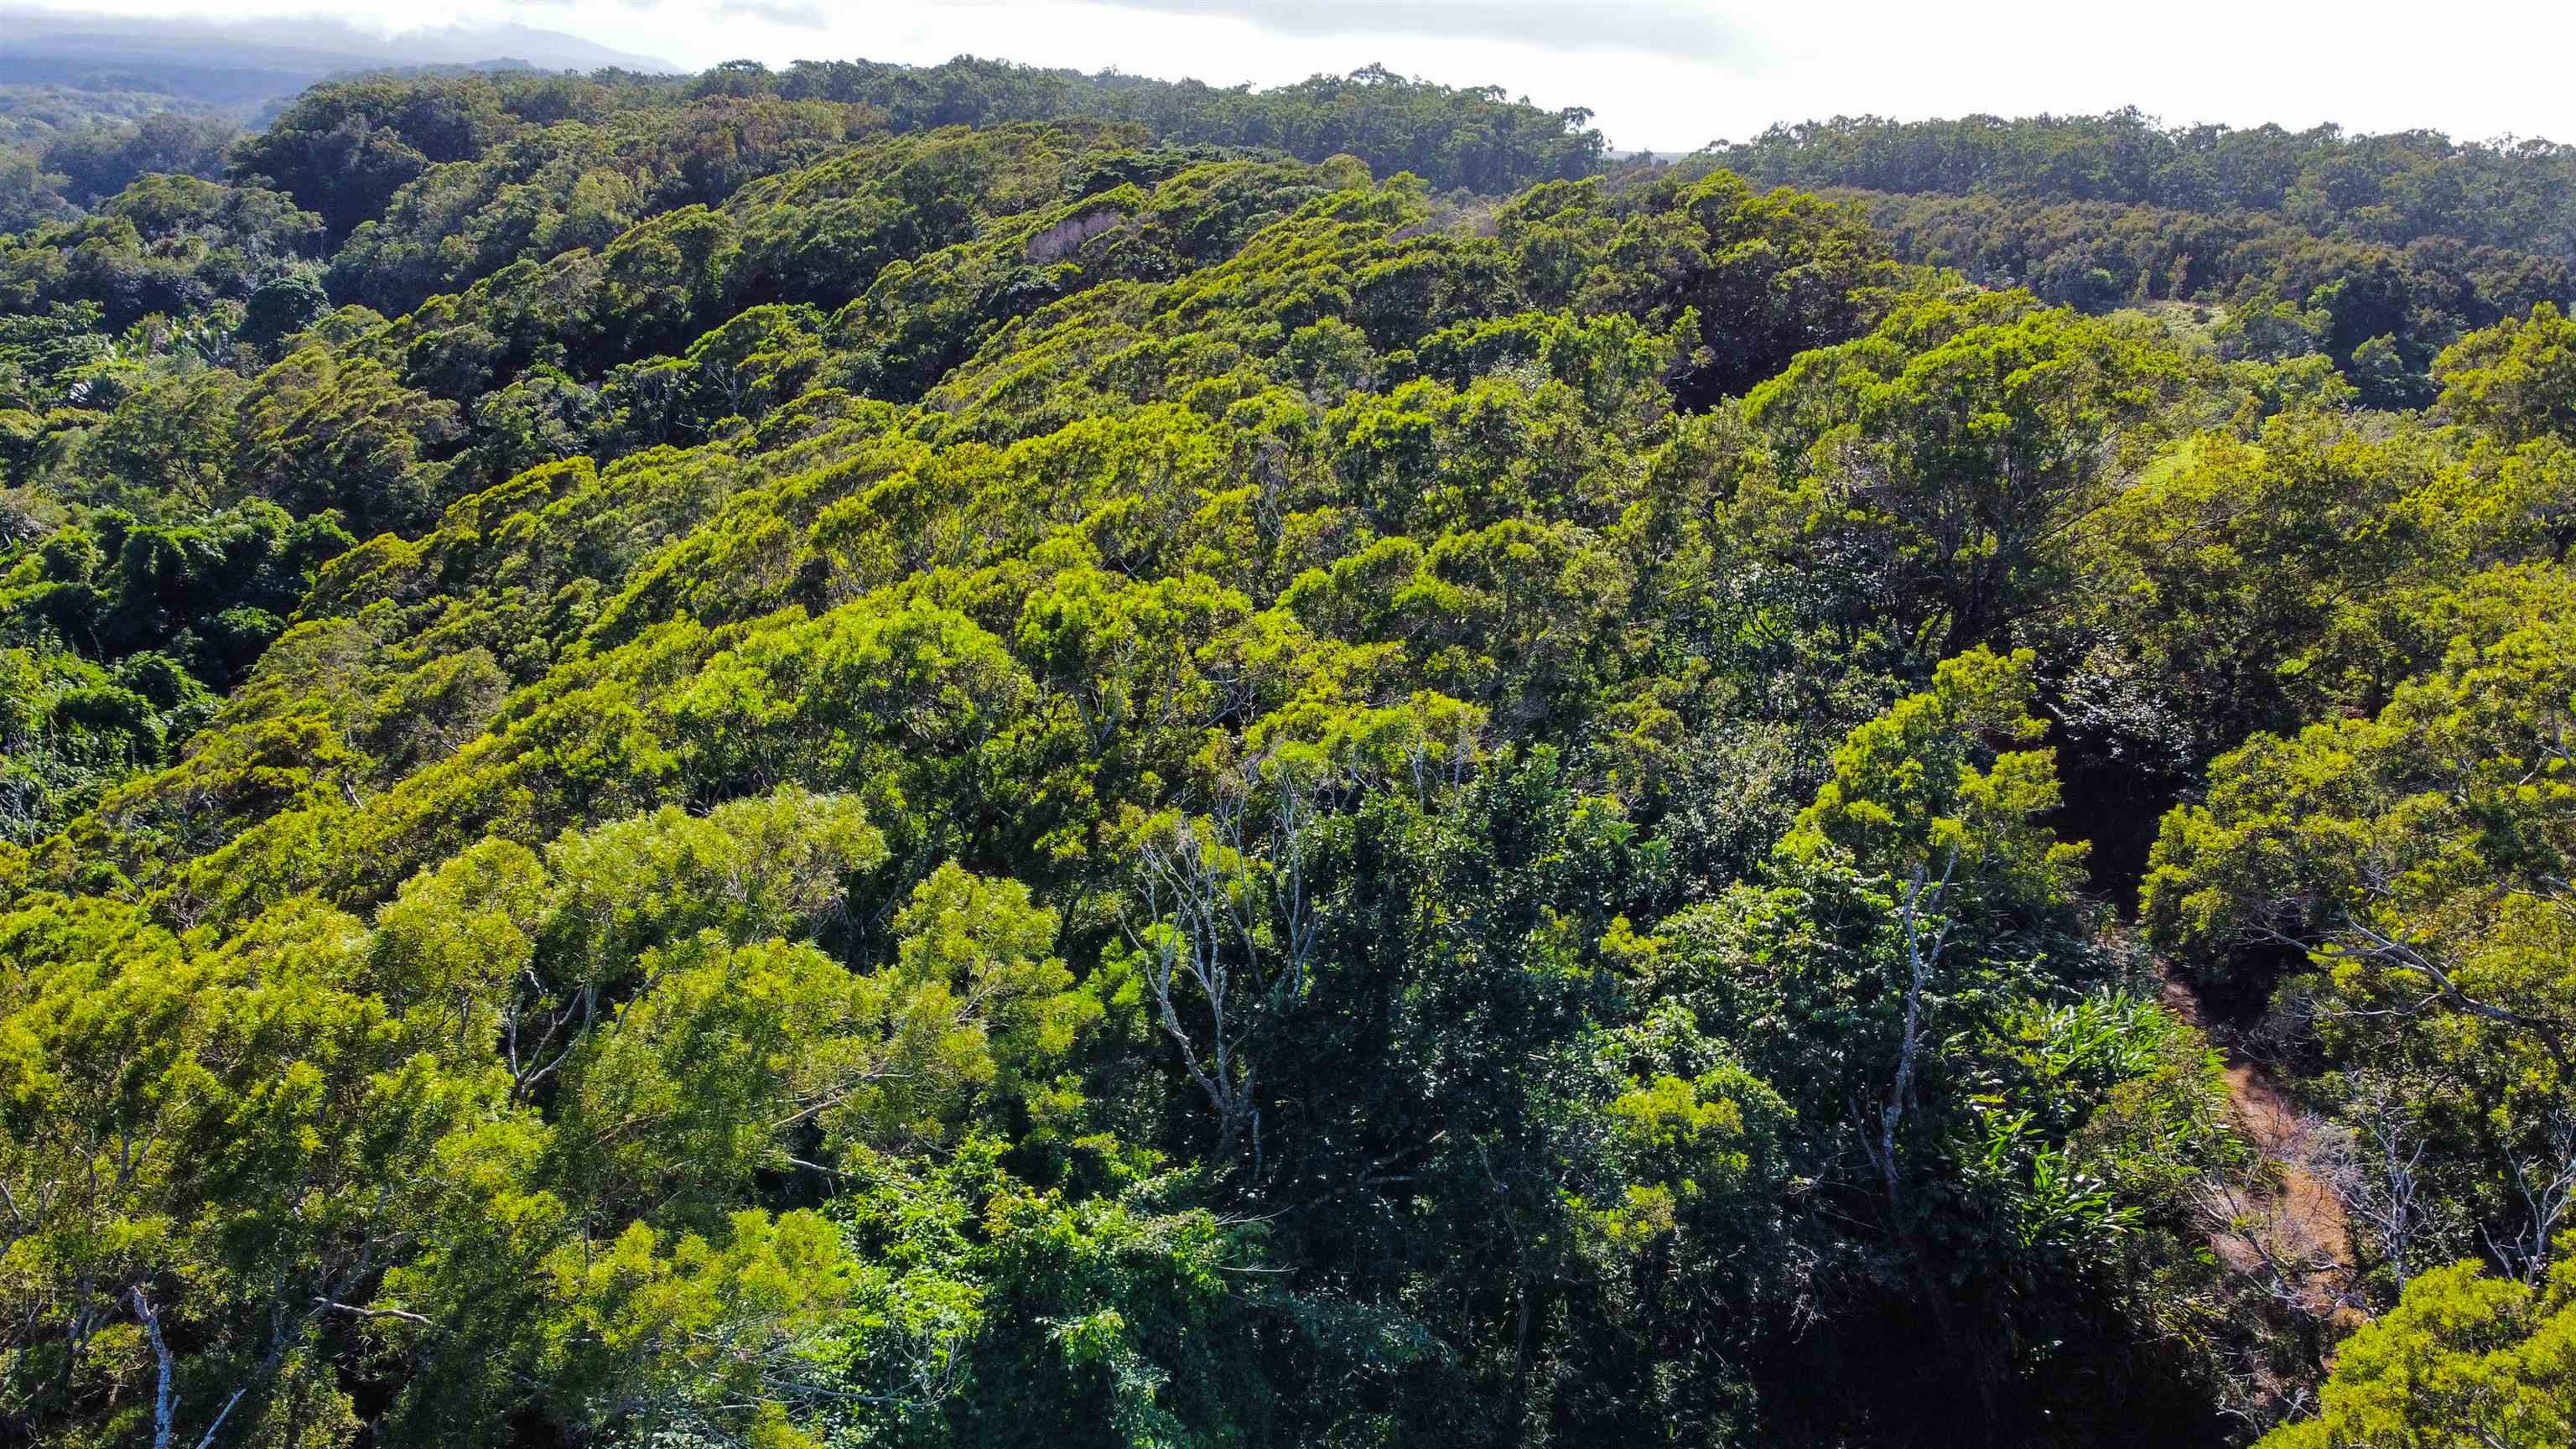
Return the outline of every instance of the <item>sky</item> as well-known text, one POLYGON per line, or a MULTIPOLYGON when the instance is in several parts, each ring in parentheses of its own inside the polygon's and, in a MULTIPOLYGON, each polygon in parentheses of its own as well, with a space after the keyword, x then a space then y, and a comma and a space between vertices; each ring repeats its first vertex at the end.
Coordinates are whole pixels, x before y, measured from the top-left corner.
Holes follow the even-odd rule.
MULTIPOLYGON (((1495 85, 1548 107, 1588 106, 1614 148, 1674 151, 1754 135, 1771 122, 1865 113, 1910 118, 1971 113, 2095 112, 2132 105, 2175 124, 2339 123, 2354 132, 2438 128, 2463 139, 2542 135, 2576 141, 2576 102, 2562 80, 2576 54, 2576 0, 2455 0, 2441 7, 2376 0, 2164 0, 2150 5, 2014 0, 1951 4, 1873 0, 1689 3, 1683 0, 814 0, 405 0, 386 27, 516 21, 696 68, 727 59, 858 58, 932 64, 963 52, 1047 66, 1270 85, 1373 63, 1453 85, 1495 85)), ((48 8, 212 18, 285 15, 316 8, 307 0, 38 0, 48 8)))

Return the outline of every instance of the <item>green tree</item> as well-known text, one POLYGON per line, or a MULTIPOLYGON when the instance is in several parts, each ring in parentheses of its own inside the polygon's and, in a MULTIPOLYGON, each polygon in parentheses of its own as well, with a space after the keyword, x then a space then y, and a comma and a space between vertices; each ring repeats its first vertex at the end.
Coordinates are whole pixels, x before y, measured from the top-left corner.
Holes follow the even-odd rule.
POLYGON ((2314 1416, 2276 1430, 2258 1442, 2266 1449, 2377 1449, 2381 1446, 2545 1446, 2563 1443, 2576 1424, 2576 1277, 2563 1262, 2545 1285, 2496 1278, 2469 1262, 2423 1274, 2412 1281, 2397 1306, 2344 1341, 2314 1416))
POLYGON ((2471 334, 2443 352, 2433 368, 2441 387, 2440 407, 2455 418, 2493 429, 2510 444, 2547 436, 2576 441, 2576 348, 2576 326, 2554 304, 2540 303, 2523 319, 2508 318, 2489 329, 2471 334))

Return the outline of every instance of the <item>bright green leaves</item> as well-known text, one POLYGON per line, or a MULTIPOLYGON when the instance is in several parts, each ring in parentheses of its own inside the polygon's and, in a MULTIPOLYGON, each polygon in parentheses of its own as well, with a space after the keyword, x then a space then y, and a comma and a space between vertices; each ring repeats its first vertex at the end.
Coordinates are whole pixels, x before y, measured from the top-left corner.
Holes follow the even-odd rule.
POLYGON ((746 1196, 755 1173, 791 1167, 786 1131, 809 1115, 799 1097, 835 1098, 878 1069, 863 1053, 837 1050, 853 1029, 848 972, 814 948, 771 942, 732 948, 709 935, 656 950, 641 960, 645 985, 574 1055, 564 1071, 558 1141, 564 1180, 609 1223, 638 1215, 660 1221, 700 1222, 746 1196))
POLYGON ((1731 1062, 1689 1079, 1667 1074, 1634 1081, 1605 1107, 1611 1155, 1625 1181, 1619 1200, 1594 1210, 1596 1224, 1612 1243, 1637 1249, 1686 1225, 1701 1235, 1725 1234, 1738 1226, 1732 1219, 1748 1209, 1741 1199, 1768 1186, 1788 1123, 1788 1106, 1766 1084, 1731 1062))
POLYGON ((1488 712, 1427 690, 1401 704, 1366 708, 1339 701, 1302 699, 1256 722, 1245 732, 1244 749, 1250 757, 1265 761, 1264 771, 1280 788, 1409 793, 1422 801, 1465 780, 1482 759, 1488 712))
MULTIPOLYGON (((759 976, 774 1016, 779 999, 817 991, 803 957, 731 958, 729 949, 811 932, 839 905, 852 880, 885 863, 885 844, 854 801, 788 789, 693 817, 675 809, 562 838, 539 856, 506 840, 485 841, 409 882, 380 913, 363 952, 363 982, 421 1045, 457 1071, 488 1067, 496 1054, 523 1098, 579 1059, 581 1035, 638 982, 682 971, 689 989, 704 991, 736 968, 759 976)), ((667 1035, 662 1018, 649 1011, 634 1028, 667 1035)), ((759 1071, 785 1070, 770 1060, 759 1071)))
POLYGON ((2025 294, 1973 294, 1963 299, 1910 295, 1867 338, 1805 355, 1746 399, 1747 417, 1768 436, 1789 482, 1748 491, 1737 505, 1755 544, 1789 566, 1819 571, 1846 629, 1862 614, 1912 648, 1935 657, 1976 644, 2000 645, 2013 623, 2039 610, 2073 583, 2072 530, 2117 493, 2124 456, 2140 453, 2139 438, 2171 425, 2160 415, 2192 382, 2178 355, 2069 312, 2037 310, 2025 294))
POLYGON ((2546 1283, 2532 1284, 2490 1276, 2472 1261, 2426 1273, 2411 1282, 2396 1307, 2342 1343, 2315 1416, 2277 1430, 2259 1442, 2268 1449, 2470 1449, 2554 1449, 2576 1434, 2576 1276, 2564 1262, 2546 1283))
MULTIPOLYGON (((261 914, 209 951, 135 926, 130 912, 40 897, 0 927, 17 994, 0 1002, 1 1178, 20 1214, 8 1253, 27 1312, 117 1316, 134 1288, 193 1343, 190 1376, 239 1367, 253 1414, 290 1413, 302 1354, 343 1351, 361 1325, 446 1366, 402 1401, 396 1423, 488 1434, 528 1392, 520 1373, 581 1387, 546 1411, 598 1427, 699 1421, 772 1436, 848 1411, 853 1378, 902 1413, 936 1404, 975 1298, 965 1285, 862 1268, 820 1217, 739 1212, 762 1180, 950 1147, 978 1125, 1069 1120, 1082 1106, 1067 1063, 1098 1007, 1051 952, 1059 924, 1020 887, 941 867, 896 915, 893 959, 860 972, 780 934, 807 932, 886 851, 853 802, 787 790, 692 817, 673 810, 562 839, 542 854, 490 840, 407 885, 373 926, 303 901, 261 914)), ((75 1336, 63 1380, 84 1400, 153 1368, 88 1359, 75 1336)), ((218 1411, 184 1389, 185 1422, 218 1411)))
POLYGON ((1975 1160, 1982 1183, 2003 1195, 2021 1242, 2107 1264, 2122 1251, 2121 1239, 2151 1220, 2164 1227, 2195 1222, 2204 1184, 2242 1166, 2244 1152, 2228 1125, 2228 1089, 2217 1059, 2201 1036, 2153 999, 2109 992, 2058 1005, 2025 1004, 2009 1012, 1995 1027, 1994 1049, 2012 1064, 2003 1073, 2014 1089, 2008 1098, 1978 1104, 1983 1151, 1975 1160))
POLYGON ((1131 751, 1150 759, 1193 723, 1217 712, 1219 684, 1207 667, 1220 639, 1250 613, 1247 599, 1200 576, 1169 577, 1143 586, 1095 568, 1065 568, 1027 596, 1012 645, 1052 696, 1064 703, 1099 752, 1131 751))
POLYGON ((834 1161, 869 1152, 910 1153, 940 1148, 985 1115, 1021 1105, 1041 1119, 1076 1112, 1080 1094, 1057 1079, 1080 1031, 1100 1010, 1049 951, 1058 926, 1016 883, 984 881, 949 863, 923 882, 894 922, 900 943, 893 963, 856 974, 813 948, 775 940, 730 946, 710 930, 647 951, 638 962, 644 984, 566 1066, 561 1145, 580 1198, 610 1214, 694 1221, 749 1192, 753 1175, 804 1167, 816 1141, 834 1161))
POLYGON ((814 620, 758 630, 709 662, 695 680, 667 704, 698 776, 712 784, 747 785, 790 777, 849 786, 875 779, 912 782, 934 797, 995 762, 984 755, 1029 693, 1028 677, 997 638, 956 613, 924 605, 886 607, 862 604, 814 620))
POLYGON ((894 922, 900 942, 895 964, 863 984, 861 1007, 884 1017, 899 1051, 924 1058, 920 1068, 899 1067, 890 1075, 902 1085, 876 1094, 887 1107, 906 1099, 906 1110, 881 1114, 906 1124, 898 1129, 936 1142, 961 1115, 960 1107, 941 1098, 962 1096, 961 1088, 981 1088, 1024 1105, 1038 1121, 1064 1117, 1080 1105, 1079 1095, 1058 1075, 1081 1032, 1101 1014, 1097 1000, 1079 991, 1066 964, 1053 954, 1060 928, 1056 912, 1033 905, 1027 888, 1014 881, 983 879, 950 862, 920 884, 894 922), (935 1063, 944 1056, 956 1064, 942 1073, 935 1063))
POLYGON ((546 927, 548 943, 576 980, 613 980, 646 950, 711 931, 736 944, 790 933, 837 902, 851 877, 885 863, 885 843, 856 801, 786 787, 769 795, 728 803, 699 818, 673 808, 563 840, 548 850, 548 870, 557 883, 557 903, 546 927))
MULTIPOLYGON (((992 1171, 990 1141, 963 1143, 951 1178, 915 1179, 908 1165, 953 1143, 979 1098, 1024 1100, 1033 1113, 1070 1110, 1062 1095, 1047 1108, 1032 1097, 1096 1007, 1074 992, 1062 962, 1042 955, 1057 927, 1017 886, 980 880, 950 864, 923 883, 897 921, 903 938, 895 963, 855 976, 808 948, 773 944, 726 952, 709 943, 675 952, 569 1076, 561 1149, 573 1178, 622 1165, 631 1185, 658 1189, 657 1220, 694 1200, 708 1238, 668 1236, 637 1223, 597 1257, 566 1243, 546 1260, 557 1305, 549 1376, 577 1385, 632 1384, 631 1396, 589 1400, 582 1413, 750 1424, 757 1435, 866 1418, 889 1425, 934 1412, 964 1380, 987 1294, 1035 1295, 1049 1303, 1120 1303, 1129 1275, 1151 1284, 1164 1258, 1191 1276, 1195 1312, 1226 1296, 1211 1264, 1225 1249, 1211 1222, 1137 1223, 1092 1281, 1014 1265, 1081 1249, 1072 1211, 1050 1199, 1024 1197, 992 1171), (809 1213, 706 1215, 727 1198, 725 1174, 799 1165, 782 1147, 817 1132, 868 1186, 853 1228, 875 1251, 851 1254, 840 1230, 809 1213), (984 1210, 988 1248, 968 1237, 976 1196, 998 1194, 984 1210)), ((1087 1309, 1090 1335, 1124 1333, 1116 1310, 1087 1309)), ((1093 1360, 1068 1338, 1068 1370, 1093 1360)))
POLYGON ((2507 452, 2450 431, 2379 429, 2342 416, 2297 414, 2274 419, 2251 441, 2223 435, 2198 435, 2169 451, 2083 526, 2083 564, 2101 584, 2093 627, 2129 642, 2124 651, 2154 696, 2129 706, 2127 726, 2146 736, 2180 722, 2194 754, 2215 755, 2262 728, 2284 733, 2321 714, 2377 711, 2400 679, 2439 661, 2455 596, 2479 569, 2548 555, 2576 492, 2576 463, 2548 444, 2507 452))
POLYGON ((2387 1214, 2384 1169, 2368 1168, 2356 1190, 2373 1208, 2363 1246, 2401 1288, 2412 1262, 2481 1248, 2502 1266, 2526 1273, 2549 1258, 2563 1211, 2540 1185, 2559 1178, 2568 1153, 2571 1053, 2576 1047, 2576 944, 2564 864, 2576 846, 2576 792, 2565 745, 2576 658, 2568 579, 2554 566, 2482 574, 2443 597, 2430 620, 2451 642, 2441 666, 2401 687, 2376 717, 2315 724, 2291 738, 2260 734, 2212 765, 2206 800, 2168 814, 2141 895, 2150 936, 2231 993, 2296 1002, 2331 1070, 2329 1099, 2359 1139, 2451 1188, 2440 1209, 2387 1214))
MULTIPOLYGON (((1937 282, 1906 295, 1854 211, 1680 166, 1478 203, 1360 166, 1150 145, 1155 130, 1410 156, 1439 177, 1514 173, 1572 125, 1374 73, 1267 97, 958 66, 726 68, 694 84, 542 76, 334 89, 252 149, 306 167, 343 136, 368 213, 335 278, 411 315, 329 314, 292 282, 259 379, 227 370, 228 310, 104 337, 89 313, 0 325, 8 468, 0 608, 95 653, 0 655, 14 848, 0 866, 0 1169, 37 1226, 9 1240, 0 1344, 40 1432, 130 1438, 172 1346, 180 1442, 250 1384, 225 1438, 296 1421, 385 1443, 709 1439, 770 1444, 1859 1441, 1916 1423, 1999 1440, 2203 1435, 2209 1389, 2273 1330, 2231 1307, 2199 1211, 2246 1170, 2204 1041, 2155 1003, 2124 925, 2084 900, 2086 850, 2252 728, 2352 717, 2233 753, 2169 835, 2147 903, 2161 945, 2216 952, 2250 929, 2316 953, 2281 1013, 2320 1098, 2393 1076, 2457 1251, 2537 1260, 2515 1173, 2552 1170, 2565 979, 2567 593, 2556 573, 2576 476, 2548 421, 2554 313, 2470 341, 2445 368, 2453 424, 2356 412, 2317 345, 2400 396, 2423 334, 2376 260, 2279 259, 2298 310, 2099 320, 1937 282), (363 543, 265 504, 197 517, 249 491, 415 533, 363 543), (1152 122, 932 129, 1083 104, 1152 122), (1426 116, 1503 116, 1540 132, 1419 131, 1426 116)), ((2052 244, 2015 273, 2097 306, 2142 277, 2122 236, 2052 244)), ((294 235, 270 214, 98 226, 110 278, 155 228, 294 235)), ((61 238, 0 250, 0 286, 50 287, 61 238)), ((2159 241, 2148 289, 2185 287, 2199 233, 2159 241)), ((166 186, 117 204, 198 217, 166 186)))
POLYGON ((488 1067, 451 1073, 435 1068, 379 1000, 347 989, 363 934, 349 917, 304 903, 265 915, 217 951, 176 941, 104 906, 38 898, 9 919, 0 947, 20 987, 0 1025, 0 1077, 10 1091, 0 1168, 14 1220, 5 1256, 11 1319, 47 1327, 13 1346, 42 1360, 44 1371, 25 1381, 49 1415, 83 1416, 123 1391, 167 1386, 200 1434, 223 1405, 212 1381, 269 1392, 298 1350, 345 1327, 342 1302, 366 1298, 395 1244, 412 1240, 437 1189, 433 1152, 449 1135, 504 1118, 503 1080, 488 1067), (187 1378, 173 1384, 171 1364, 120 1351, 123 1327, 92 1344, 97 1328, 146 1318, 191 1346, 187 1378))
POLYGON ((1940 664, 1928 691, 1901 699, 1882 716, 1857 728, 1834 754, 1832 775, 1780 844, 1784 860, 1821 862, 1829 851, 1863 869, 1919 878, 1989 878, 1998 890, 2036 905, 2061 905, 2081 882, 2084 845, 2058 841, 2038 819, 2059 803, 2053 752, 2007 747, 2034 742, 2045 733, 2045 723, 2029 715, 2035 687, 2030 674, 2035 659, 2027 649, 2006 657, 1979 649, 1940 664))
POLYGON ((847 1416, 841 1382, 862 1345, 855 1310, 866 1294, 837 1226, 812 1211, 770 1216, 750 1210, 733 1215, 716 1238, 660 1234, 639 1222, 596 1251, 561 1250, 546 1262, 553 1320, 539 1370, 572 1388, 557 1412, 623 1439, 644 1443, 685 1434, 771 1449, 812 1449, 824 1442, 825 1425, 847 1416))
POLYGON ((2439 406, 2450 415, 2493 430, 2509 445, 2547 436, 2576 444, 2576 325, 2552 303, 2536 304, 2527 318, 2507 318, 2494 327, 2471 334, 2440 354, 2433 373, 2443 387, 2439 406))
POLYGON ((2341 988, 2363 999, 2463 1014, 2462 1029, 2535 1048, 2565 1072, 2576 1020, 2576 982, 2565 970, 2564 860, 2576 844, 2576 779, 2570 779, 2563 733, 2576 690, 2566 580, 2553 570, 2500 575, 2462 598, 2461 632, 2443 669, 2402 689, 2379 718, 2313 726, 2294 739, 2260 736, 2214 765, 2209 802, 2169 816, 2144 893, 2148 919, 2163 940, 2208 948, 2267 942, 2316 949, 2341 988))
POLYGON ((462 1064, 486 1060, 506 1002, 518 988, 517 977, 533 964, 535 941, 554 890, 535 854, 511 842, 488 840, 410 882, 378 914, 365 956, 364 982, 392 1016, 433 1048, 462 1064))

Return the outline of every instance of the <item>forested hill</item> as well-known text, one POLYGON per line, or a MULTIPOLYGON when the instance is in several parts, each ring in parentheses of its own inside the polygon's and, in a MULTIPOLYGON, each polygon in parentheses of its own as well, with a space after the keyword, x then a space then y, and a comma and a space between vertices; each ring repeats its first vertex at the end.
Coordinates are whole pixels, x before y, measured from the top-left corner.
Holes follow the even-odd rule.
POLYGON ((224 148, 246 127, 258 127, 316 82, 390 70, 622 68, 643 73, 674 68, 546 31, 515 25, 456 25, 412 30, 395 43, 360 25, 316 15, 277 20, 204 21, 166 15, 143 18, 28 8, 15 0, 0 0, 0 233, 62 217, 150 172, 220 173, 224 148))
MULTIPOLYGON (((79 215, 142 175, 171 171, 221 179, 227 150, 249 120, 287 137, 261 153, 270 162, 294 146, 327 182, 305 204, 330 220, 333 244, 433 165, 480 162, 472 178, 451 175, 425 202, 456 206, 458 189, 482 191, 468 205, 487 207, 497 186, 538 188, 525 202, 542 213, 568 210, 573 181, 603 171, 587 201, 612 208, 607 229, 539 246, 603 240, 654 206, 680 205, 656 189, 686 187, 699 200, 711 169, 733 182, 812 161, 820 144, 948 126, 1079 119, 1143 125, 1165 143, 1267 146, 1313 161, 1353 153, 1382 171, 1411 170, 1441 188, 1498 192, 1596 170, 1605 151, 1585 111, 1542 111, 1492 88, 1460 89, 1404 78, 1377 67, 1266 90, 1053 70, 964 57, 932 68, 868 62, 803 62, 777 74, 746 62, 687 77, 611 68, 584 77, 521 66, 431 77, 418 74, 338 81, 256 117, 199 98, 204 85, 119 72, 86 73, 45 85, 0 85, 0 232, 79 215)), ((458 230, 472 241, 499 218, 455 215, 420 240, 431 246, 458 230)))
POLYGON ((2026 286, 2046 301, 2098 311, 2152 301, 2226 304, 2214 338, 2225 356, 2275 356, 2316 349, 2331 354, 2378 405, 2416 406, 2433 400, 2429 370, 2441 349, 2462 334, 2576 295, 2576 148, 2537 139, 2460 144, 2435 131, 2351 136, 2330 125, 2294 133, 2278 126, 2165 128, 2132 110, 2091 117, 1975 118, 1911 123, 1859 117, 1773 128, 1751 142, 1713 146, 1689 164, 1728 168, 1756 182, 1822 189, 1865 209, 1905 258, 1958 269, 1983 285, 2026 286))
MULTIPOLYGON (((1943 193, 1764 188, 1891 182, 1817 137, 1607 174, 1587 117, 1369 71, 1261 93, 960 63, 721 68, 698 77, 418 74, 317 87, 260 132, 73 197, 0 248, 0 1434, 61 1445, 2185 1445, 2566 1444, 2576 1397, 2576 901, 2576 323, 2546 230, 2371 235, 2390 196, 2459 187, 2461 223, 2542 198, 2555 153, 2444 149, 2366 204, 2335 167, 2377 144, 2294 137, 2327 199, 2070 193, 2017 141, 1943 193), (1926 263, 1930 207, 2022 223, 2087 206, 2244 232, 2221 282, 2035 296, 1992 250, 1926 263), (2439 292, 2449 245, 2528 261, 2526 282, 2439 292)), ((2119 117, 2081 132, 2195 144, 2119 117)))

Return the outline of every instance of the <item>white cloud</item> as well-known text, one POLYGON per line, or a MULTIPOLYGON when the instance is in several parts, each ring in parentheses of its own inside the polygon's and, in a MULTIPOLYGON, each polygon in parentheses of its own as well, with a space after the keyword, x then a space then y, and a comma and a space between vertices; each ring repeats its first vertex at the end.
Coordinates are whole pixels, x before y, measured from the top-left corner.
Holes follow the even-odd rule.
POLYGON ((748 17, 782 25, 806 29, 821 29, 830 25, 831 11, 818 0, 717 0, 714 8, 717 15, 748 17))
POLYGON ((1545 49, 1606 50, 1686 56, 1703 61, 1733 63, 1746 58, 1750 49, 1744 28, 1715 7, 1678 0, 1442 0, 1108 0, 1116 8, 1179 15, 1238 19, 1270 32, 1348 42, 1365 37, 1396 35, 1442 40, 1466 36, 1545 49))

